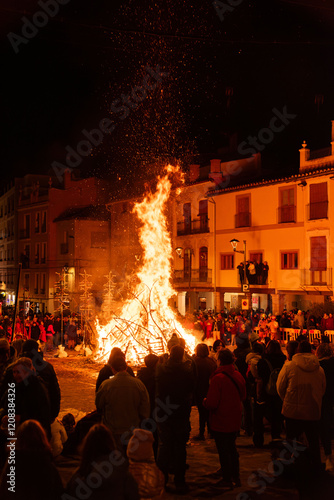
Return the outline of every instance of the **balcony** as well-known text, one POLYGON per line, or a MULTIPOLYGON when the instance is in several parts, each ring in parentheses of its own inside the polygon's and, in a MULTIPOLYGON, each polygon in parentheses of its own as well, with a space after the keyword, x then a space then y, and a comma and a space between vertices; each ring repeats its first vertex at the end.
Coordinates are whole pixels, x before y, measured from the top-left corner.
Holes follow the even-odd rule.
POLYGON ((235 227, 237 228, 246 227, 250 227, 251 225, 251 213, 249 212, 240 212, 236 214, 235 215, 235 227))
POLYGON ((42 233, 46 233, 46 223, 42 223, 41 227, 41 231, 42 233))
POLYGON ((179 283, 189 283, 193 284, 198 283, 212 283, 212 269, 193 269, 190 271, 181 269, 183 270, 174 270, 174 278, 173 280, 174 284, 179 283))
POLYGON ((43 288, 40 289, 40 294, 45 295, 45 289, 43 288))
POLYGON ((39 264, 39 257, 36 256, 34 260, 35 264, 39 264))
POLYGON ((285 205, 278 208, 278 222, 279 224, 283 223, 287 223, 296 222, 296 206, 294 205, 285 205))
POLYGON ((30 238, 30 233, 29 229, 22 229, 19 231, 19 235, 20 239, 26 239, 30 238))
POLYGON ((311 203, 307 205, 308 209, 308 220, 314 220, 328 218, 328 201, 323 201, 321 202, 311 203))
POLYGON ((38 293, 38 288, 34 288, 34 294, 37 295, 38 293))
POLYGON ((332 286, 333 282, 332 281, 332 268, 326 268, 328 269, 317 270, 301 269, 301 286, 332 286))
POLYGON ((60 248, 60 254, 65 255, 63 254, 68 254, 69 250, 68 243, 61 243, 60 248))
POLYGON ((41 257, 41 261, 40 262, 41 264, 45 264, 46 262, 46 257, 41 257))
POLYGON ((183 221, 177 223, 177 236, 187 235, 191 234, 195 234, 206 233, 210 231, 208 221, 210 220, 206 217, 195 219, 194 219, 188 222, 183 221))

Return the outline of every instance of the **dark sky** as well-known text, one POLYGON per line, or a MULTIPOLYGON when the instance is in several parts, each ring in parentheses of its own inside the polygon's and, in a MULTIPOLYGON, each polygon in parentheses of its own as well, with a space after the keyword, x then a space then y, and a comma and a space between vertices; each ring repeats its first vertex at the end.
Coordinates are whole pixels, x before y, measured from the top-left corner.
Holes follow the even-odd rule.
POLYGON ((274 171, 298 171, 299 146, 305 138, 312 150, 330 146, 331 121, 334 117, 333 80, 333 56, 334 0, 266 0, 262 1, 222 0, 219 6, 228 5, 228 9, 219 16, 210 0, 112 1, 62 0, 62 4, 49 0, 59 12, 53 16, 37 17, 44 0, 1 0, 0 7, 1 44, 1 172, 4 179, 30 172, 47 173, 55 160, 66 166, 66 146, 76 150, 80 141, 86 140, 83 131, 98 127, 102 119, 108 118, 113 121, 115 129, 109 134, 103 134, 101 143, 95 146, 89 156, 80 156, 77 164, 84 174, 95 174, 130 184, 136 179, 156 170, 153 166, 177 159, 182 162, 204 162, 221 154, 228 143, 228 137, 235 134, 237 145, 269 126, 275 108, 296 116, 261 150, 264 167, 274 171), (155 89, 149 89, 143 98, 143 80, 150 69, 156 68, 169 75, 163 76, 155 89), (9 33, 21 36, 27 32, 24 18, 44 24, 22 42, 7 37, 9 33), (112 103, 118 99, 127 99, 135 87, 141 99, 136 102, 131 98, 126 110, 120 111, 118 100, 112 112, 112 103))

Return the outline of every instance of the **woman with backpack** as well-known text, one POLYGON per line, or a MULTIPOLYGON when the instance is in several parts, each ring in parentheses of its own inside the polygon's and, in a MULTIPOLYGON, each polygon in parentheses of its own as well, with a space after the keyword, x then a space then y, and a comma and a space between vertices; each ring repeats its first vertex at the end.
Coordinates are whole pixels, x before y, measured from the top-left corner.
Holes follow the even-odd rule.
POLYGON ((254 406, 254 427, 253 442, 256 447, 262 447, 264 443, 264 432, 263 417, 266 416, 271 424, 271 433, 272 441, 280 440, 283 419, 281 414, 282 408, 282 402, 277 393, 276 386, 276 382, 280 371, 285 362, 286 358, 281 349, 280 344, 277 340, 271 340, 267 345, 265 353, 261 359, 257 363, 258 376, 257 385, 257 400, 254 406))

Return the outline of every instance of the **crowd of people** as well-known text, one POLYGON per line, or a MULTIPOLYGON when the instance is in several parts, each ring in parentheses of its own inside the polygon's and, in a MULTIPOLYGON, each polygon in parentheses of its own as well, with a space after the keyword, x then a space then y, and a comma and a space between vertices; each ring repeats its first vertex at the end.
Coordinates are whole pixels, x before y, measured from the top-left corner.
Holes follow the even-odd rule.
MULTIPOLYGON (((223 312, 214 316, 208 312, 207 318, 200 312, 193 321, 203 332, 203 340, 196 346, 195 353, 189 352, 184 339, 175 332, 168 341, 168 353, 160 356, 150 353, 145 358, 145 364, 136 375, 126 361, 125 353, 116 347, 112 349, 109 360, 97 375, 95 394, 96 408, 76 423, 71 413, 59 420, 60 402, 60 388, 54 368, 43 356, 36 339, 32 337, 24 341, 20 352, 15 351, 15 343, 3 336, 0 340, 0 463, 2 471, 0 478, 0 494, 3 499, 10 498, 10 462, 8 444, 13 416, 9 402, 11 390, 15 390, 16 462, 16 498, 60 499, 65 492, 68 498, 79 498, 83 491, 92 499, 112 498, 127 499, 162 498, 166 490, 178 495, 187 493, 187 444, 191 436, 190 416, 193 405, 198 407, 198 433, 191 438, 198 441, 214 439, 221 467, 217 473, 217 487, 223 489, 239 488, 241 484, 237 438, 242 433, 251 437, 255 448, 261 449, 265 443, 266 425, 271 431, 271 448, 279 447, 284 439, 291 443, 304 443, 302 435, 306 436, 308 444, 298 447, 304 450, 304 473, 321 474, 333 471, 331 439, 332 435, 334 392, 334 351, 325 334, 317 346, 312 345, 304 334, 286 345, 284 352, 276 332, 269 329, 262 337, 253 329, 263 318, 258 314, 226 316, 223 312), (78 456, 78 468, 66 486, 62 484, 54 459, 61 454, 78 456), (321 461, 320 442, 325 452, 325 464, 321 461)), ((303 315, 295 310, 293 320, 298 322, 303 315)), ((270 317, 270 321, 280 324, 282 318, 270 317)))
POLYGON ((70 349, 74 349, 75 345, 82 340, 80 325, 80 318, 74 313, 66 315, 62 320, 60 315, 55 316, 50 313, 43 314, 39 313, 25 315, 21 312, 15 319, 15 325, 13 329, 13 316, 5 315, 0 317, 0 338, 5 338, 10 341, 16 341, 16 348, 26 340, 31 339, 38 341, 41 345, 41 350, 55 350, 61 343, 70 349))
POLYGON ((283 342, 282 330, 292 328, 302 331, 318 330, 323 336, 326 331, 334 331, 334 318, 332 313, 325 313, 320 317, 310 313, 310 311, 303 311, 295 309, 290 311, 285 310, 279 315, 271 314, 268 309, 265 313, 263 310, 259 311, 254 310, 237 312, 235 311, 227 313, 223 311, 215 314, 211 310, 203 311, 195 311, 192 321, 188 318, 186 326, 200 331, 202 336, 202 341, 212 339, 212 342, 218 338, 223 339, 226 345, 235 345, 235 340, 237 335, 244 331, 249 334, 256 329, 258 332, 261 340, 265 341, 269 339, 283 342))
POLYGON ((264 285, 268 284, 268 280, 269 266, 267 261, 262 262, 252 261, 246 261, 245 266, 242 261, 237 267, 239 275, 239 279, 241 284, 248 283, 252 285, 256 284, 259 285, 264 285))

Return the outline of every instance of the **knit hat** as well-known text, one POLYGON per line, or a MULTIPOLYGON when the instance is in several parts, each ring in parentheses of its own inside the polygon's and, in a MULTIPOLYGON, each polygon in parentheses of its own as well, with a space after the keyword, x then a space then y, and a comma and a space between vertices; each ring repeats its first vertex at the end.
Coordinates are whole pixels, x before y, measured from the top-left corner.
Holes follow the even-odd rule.
POLYGON ((127 454, 128 458, 137 461, 147 461, 153 458, 154 459, 153 449, 152 445, 154 440, 153 434, 146 430, 137 428, 139 429, 134 429, 133 434, 129 441, 127 449, 127 454))

